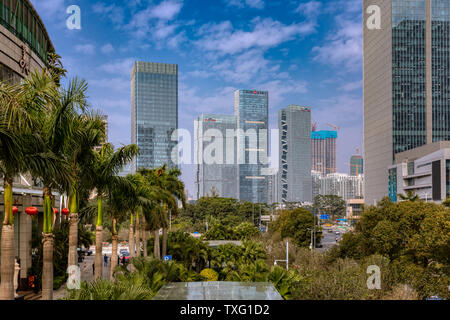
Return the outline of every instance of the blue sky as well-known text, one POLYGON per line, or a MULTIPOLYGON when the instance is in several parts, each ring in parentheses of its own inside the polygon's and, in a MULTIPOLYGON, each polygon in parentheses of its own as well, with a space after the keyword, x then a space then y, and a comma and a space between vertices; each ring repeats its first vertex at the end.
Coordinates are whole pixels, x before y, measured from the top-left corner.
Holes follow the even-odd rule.
MULTIPOLYGON (((234 112, 234 90, 239 89, 269 90, 270 128, 277 128, 277 110, 291 104, 311 106, 313 121, 318 121, 318 129, 331 129, 326 123, 339 125, 338 149, 338 171, 347 173, 349 158, 362 143, 362 0, 354 0, 162 0, 32 0, 46 26, 57 52, 63 57, 63 62, 70 76, 88 80, 90 103, 94 107, 109 115, 109 140, 117 146, 130 143, 130 72, 135 60, 179 64, 179 127, 193 131, 193 121, 201 112, 230 114, 234 112), (78 5, 81 10, 81 30, 70 30, 66 27, 67 9, 71 5, 78 5)), ((194 166, 183 166, 183 178, 192 195, 194 166)))

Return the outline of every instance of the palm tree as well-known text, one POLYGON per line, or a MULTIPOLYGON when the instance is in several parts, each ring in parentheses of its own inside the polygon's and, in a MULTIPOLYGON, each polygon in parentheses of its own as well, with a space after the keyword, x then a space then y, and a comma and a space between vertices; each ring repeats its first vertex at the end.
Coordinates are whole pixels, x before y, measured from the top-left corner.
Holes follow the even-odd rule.
MULTIPOLYGON (((156 193, 151 190, 148 183, 142 175, 138 174, 131 174, 126 176, 126 178, 133 187, 133 194, 128 196, 128 208, 131 212, 130 216, 129 239, 129 248, 131 257, 135 257, 135 245, 134 241, 133 224, 134 217, 141 213, 140 216, 143 217, 143 213, 142 206, 153 206, 153 199, 157 197, 156 193)), ((136 247, 140 248, 138 237, 136 235, 136 247)), ((146 248, 145 244, 143 248, 146 248)), ((138 230, 135 231, 138 233, 138 230)))
POLYGON ((103 197, 113 188, 132 188, 126 179, 126 178, 118 176, 119 171, 139 153, 137 145, 130 145, 119 148, 117 151, 114 151, 114 146, 108 142, 102 146, 100 151, 95 153, 94 161, 92 166, 93 172, 93 185, 95 186, 97 194, 97 210, 96 233, 95 275, 95 279, 98 279, 102 277, 102 251, 103 241, 102 237, 103 227, 103 197))
POLYGON ((69 82, 67 89, 60 88, 57 95, 48 101, 47 106, 47 112, 42 115, 40 128, 34 134, 38 143, 34 147, 36 152, 40 152, 44 154, 42 164, 37 168, 30 169, 32 176, 39 179, 43 185, 43 206, 44 210, 43 229, 43 260, 42 283, 42 300, 53 300, 53 254, 54 242, 53 227, 54 219, 52 190, 56 189, 62 193, 70 188, 70 185, 74 183, 74 178, 72 170, 65 153, 68 145, 74 137, 78 135, 76 123, 80 117, 79 111, 85 112, 87 104, 85 93, 87 89, 87 82, 75 79, 69 82))
POLYGON ((118 258, 117 254, 118 246, 118 230, 117 226, 118 222, 122 222, 126 219, 129 208, 130 201, 135 195, 135 190, 131 187, 127 186, 126 188, 117 187, 113 187, 109 188, 108 197, 108 210, 107 210, 111 217, 112 221, 112 250, 110 272, 110 280, 113 281, 114 279, 114 271, 118 264, 118 258))
POLYGON ((161 257, 161 253, 159 237, 159 230, 162 228, 167 228, 167 208, 177 209, 176 200, 172 193, 168 190, 169 182, 166 171, 166 165, 161 168, 153 169, 139 169, 138 173, 144 176, 151 189, 154 193, 153 196, 149 197, 153 202, 154 205, 145 207, 143 208, 146 221, 146 228, 148 228, 154 232, 154 254, 155 258, 160 259, 161 257))
POLYGON ((78 217, 80 197, 84 190, 92 190, 92 175, 90 170, 94 153, 94 147, 100 145, 105 139, 105 126, 101 114, 97 113, 90 113, 78 116, 74 122, 74 130, 75 134, 73 138, 67 143, 65 152, 71 167, 72 174, 76 178, 67 191, 69 198, 70 223, 69 232, 69 243, 68 266, 77 265, 78 227, 78 217))
MULTIPOLYGON (((185 188, 184 184, 179 178, 181 175, 181 171, 177 168, 171 168, 168 172, 163 175, 163 188, 167 190, 176 200, 180 200, 183 207, 185 207, 186 201, 184 190, 185 188)), ((167 231, 168 233, 167 224, 167 215, 166 215, 165 224, 164 222, 163 231, 162 252, 162 256, 165 256, 167 252, 167 231)), ((166 204, 170 205, 169 209, 172 214, 177 214, 178 208, 176 201, 173 201, 166 204)))
POLYGON ((399 194, 400 199, 402 199, 404 201, 409 201, 414 202, 420 200, 418 195, 413 192, 415 191, 409 190, 408 190, 405 195, 399 194))
POLYGON ((0 174, 3 178, 4 190, 4 215, 1 238, 1 272, 0 299, 5 300, 14 299, 14 287, 13 283, 15 250, 14 245, 14 217, 12 211, 13 180, 16 175, 27 172, 32 168, 36 168, 40 166, 42 158, 41 152, 33 153, 26 149, 34 144, 35 137, 31 134, 39 124, 39 120, 45 109, 48 99, 56 95, 56 89, 54 83, 42 73, 34 72, 19 84, 14 85, 4 82, 0 82, 0 174))

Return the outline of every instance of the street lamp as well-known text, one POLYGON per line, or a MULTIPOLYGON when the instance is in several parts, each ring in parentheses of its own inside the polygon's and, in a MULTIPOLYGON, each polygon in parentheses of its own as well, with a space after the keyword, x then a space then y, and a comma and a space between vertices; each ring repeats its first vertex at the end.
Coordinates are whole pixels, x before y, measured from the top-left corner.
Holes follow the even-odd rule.
POLYGON ((274 265, 277 265, 277 262, 286 262, 286 270, 288 270, 289 256, 288 257, 289 251, 288 240, 286 243, 286 259, 284 260, 275 260, 274 265))

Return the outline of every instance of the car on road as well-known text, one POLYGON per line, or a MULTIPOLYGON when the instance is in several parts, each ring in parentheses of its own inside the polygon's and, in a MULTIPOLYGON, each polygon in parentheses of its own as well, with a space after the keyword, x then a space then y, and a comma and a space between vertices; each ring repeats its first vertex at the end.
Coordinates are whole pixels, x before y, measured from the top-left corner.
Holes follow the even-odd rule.
POLYGON ((323 248, 323 246, 320 242, 319 244, 316 244, 316 248, 323 248))
POLYGON ((336 235, 340 235, 340 232, 338 231, 336 231, 336 235))
POLYGON ((332 233, 333 232, 332 229, 328 229, 328 233, 332 233))

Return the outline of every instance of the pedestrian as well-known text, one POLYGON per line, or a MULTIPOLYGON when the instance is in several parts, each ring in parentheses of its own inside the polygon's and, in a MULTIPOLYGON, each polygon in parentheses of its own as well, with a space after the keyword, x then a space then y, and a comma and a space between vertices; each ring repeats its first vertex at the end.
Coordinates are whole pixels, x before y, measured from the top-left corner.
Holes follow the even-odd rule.
POLYGON ((93 275, 95 275, 95 263, 92 264, 93 275))
POLYGON ((106 267, 108 264, 108 258, 106 254, 104 256, 104 266, 106 267))

